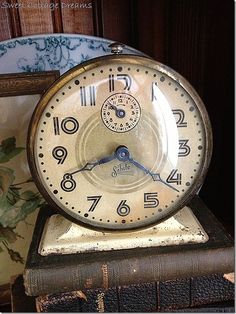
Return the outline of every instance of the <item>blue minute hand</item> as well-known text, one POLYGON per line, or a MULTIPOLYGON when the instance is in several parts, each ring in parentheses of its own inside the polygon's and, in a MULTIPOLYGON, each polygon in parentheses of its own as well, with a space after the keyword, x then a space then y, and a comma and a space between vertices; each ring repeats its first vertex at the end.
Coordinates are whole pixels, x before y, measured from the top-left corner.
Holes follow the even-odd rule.
POLYGON ((127 161, 134 165, 141 170, 148 174, 152 177, 153 181, 158 181, 164 184, 170 188, 178 192, 179 192, 176 188, 172 186, 163 180, 161 178, 159 173, 154 173, 149 170, 141 164, 133 159, 130 154, 126 146, 121 146, 117 148, 116 153, 117 159, 121 161, 127 161))

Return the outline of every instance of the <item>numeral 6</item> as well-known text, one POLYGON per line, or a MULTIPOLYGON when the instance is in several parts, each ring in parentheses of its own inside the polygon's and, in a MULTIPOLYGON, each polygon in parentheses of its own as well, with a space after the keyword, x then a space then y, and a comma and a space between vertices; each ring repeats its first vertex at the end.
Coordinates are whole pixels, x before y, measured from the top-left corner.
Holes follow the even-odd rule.
POLYGON ((130 213, 130 209, 129 205, 126 204, 126 200, 122 200, 118 206, 117 211, 117 213, 121 216, 126 216, 130 213))

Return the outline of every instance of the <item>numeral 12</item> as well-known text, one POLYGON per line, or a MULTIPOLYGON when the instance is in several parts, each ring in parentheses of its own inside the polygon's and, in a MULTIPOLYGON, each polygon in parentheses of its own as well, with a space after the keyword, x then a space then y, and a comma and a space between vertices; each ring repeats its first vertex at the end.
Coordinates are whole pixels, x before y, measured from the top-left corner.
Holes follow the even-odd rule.
MULTIPOLYGON (((131 85, 132 81, 130 76, 127 74, 117 74, 116 77, 117 80, 123 80, 125 83, 124 90, 128 90, 129 92, 131 85)), ((112 74, 110 74, 109 77, 109 92, 113 92, 115 88, 115 83, 114 85, 115 80, 115 76, 112 74)))

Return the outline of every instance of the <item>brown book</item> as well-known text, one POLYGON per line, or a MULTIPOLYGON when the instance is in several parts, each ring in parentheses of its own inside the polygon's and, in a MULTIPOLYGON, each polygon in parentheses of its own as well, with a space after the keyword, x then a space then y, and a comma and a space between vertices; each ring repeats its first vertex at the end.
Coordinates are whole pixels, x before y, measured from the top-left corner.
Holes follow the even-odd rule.
POLYGON ((199 197, 195 197, 188 205, 191 209, 209 236, 209 240, 205 243, 146 248, 141 248, 103 252, 82 253, 74 254, 41 256, 38 252, 38 248, 44 226, 47 218, 55 212, 48 208, 40 211, 37 221, 24 272, 24 282, 26 294, 35 296, 39 295, 80 290, 86 288, 94 289, 99 288, 106 288, 138 284, 163 281, 205 276, 215 274, 222 274, 229 273, 234 271, 234 248, 232 239, 208 208, 204 204, 199 197), (132 271, 135 265, 136 272, 132 271))

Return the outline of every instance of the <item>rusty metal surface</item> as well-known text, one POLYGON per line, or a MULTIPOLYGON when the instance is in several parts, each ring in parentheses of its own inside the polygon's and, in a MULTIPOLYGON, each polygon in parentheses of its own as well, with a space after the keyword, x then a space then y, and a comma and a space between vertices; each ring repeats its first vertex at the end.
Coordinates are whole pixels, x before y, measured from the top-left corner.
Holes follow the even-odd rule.
POLYGON ((203 243, 208 240, 208 236, 199 222, 189 207, 185 206, 181 211, 167 220, 157 225, 147 229, 139 231, 114 233, 110 232, 100 232, 85 228, 69 221, 59 214, 53 215, 47 220, 39 247, 39 252, 42 256, 53 254, 70 254, 82 252, 104 251, 142 247, 148 247, 174 245, 193 243, 203 243))

